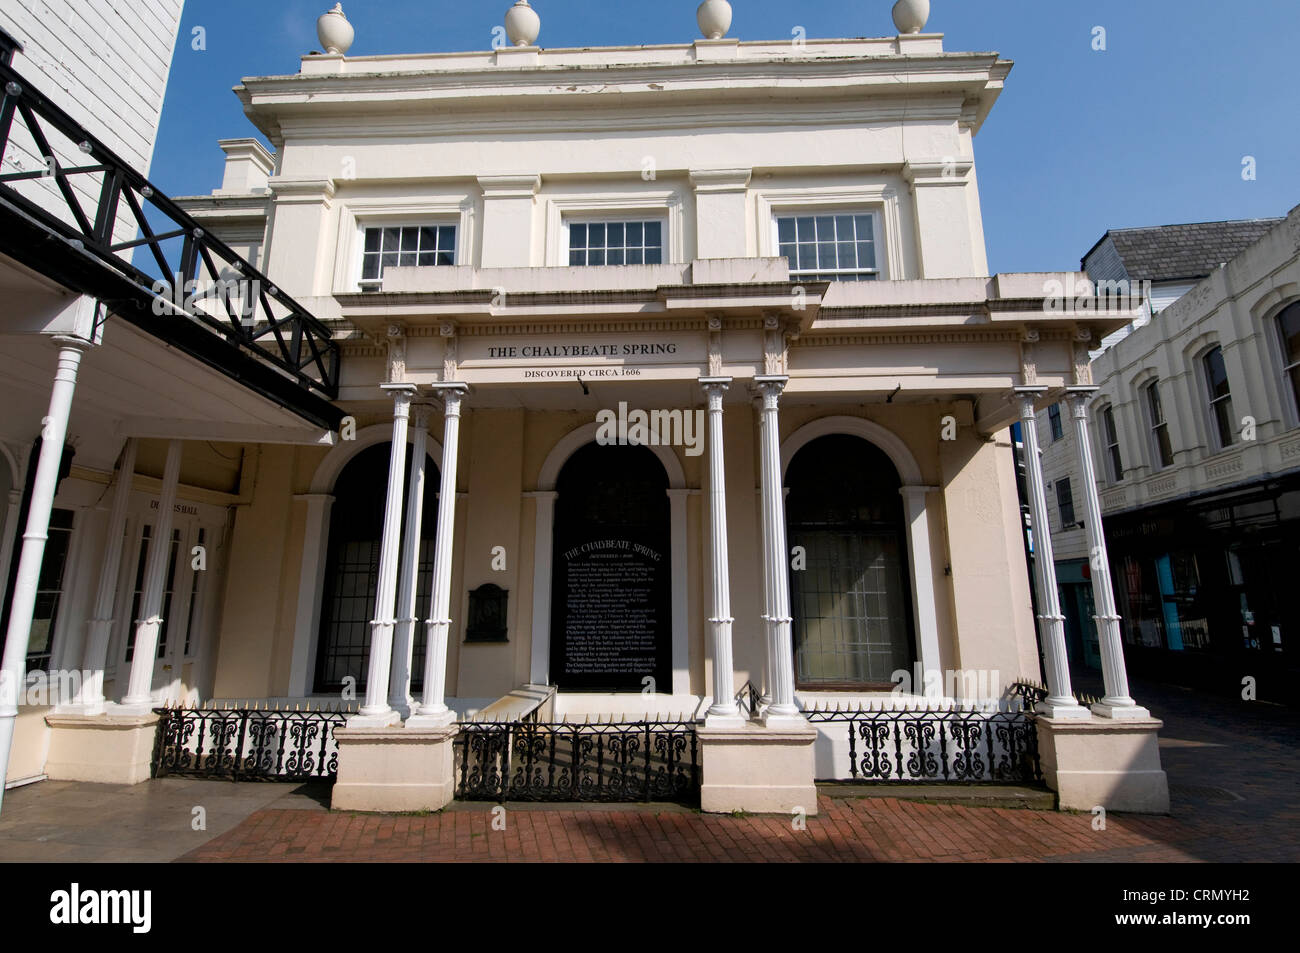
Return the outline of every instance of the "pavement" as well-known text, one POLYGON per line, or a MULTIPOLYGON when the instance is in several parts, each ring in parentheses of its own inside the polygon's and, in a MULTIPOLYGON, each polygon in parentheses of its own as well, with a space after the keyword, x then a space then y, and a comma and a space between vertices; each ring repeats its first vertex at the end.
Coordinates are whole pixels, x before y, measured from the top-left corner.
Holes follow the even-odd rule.
POLYGON ((818 814, 801 824, 787 817, 709 815, 670 805, 505 805, 461 803, 434 815, 369 815, 329 812, 327 786, 161 779, 130 788, 48 781, 7 792, 0 821, 0 861, 373 862, 397 861, 598 862, 683 861, 1001 861, 1005 862, 1300 861, 1300 712, 1259 702, 1238 702, 1153 683, 1134 683, 1133 694, 1166 722, 1159 745, 1171 788, 1171 817, 1108 814, 1102 830, 1092 815, 1044 810, 1041 793, 1007 790, 964 797, 961 791, 822 787, 818 814))

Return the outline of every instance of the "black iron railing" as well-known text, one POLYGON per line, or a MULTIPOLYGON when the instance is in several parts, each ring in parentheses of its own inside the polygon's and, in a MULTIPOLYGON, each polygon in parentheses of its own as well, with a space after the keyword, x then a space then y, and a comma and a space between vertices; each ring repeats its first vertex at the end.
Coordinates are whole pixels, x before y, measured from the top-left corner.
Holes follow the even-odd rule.
POLYGON ((805 717, 813 723, 843 723, 847 726, 849 779, 838 771, 835 779, 865 782, 942 783, 1041 783, 1036 724, 1033 715, 1014 703, 1006 709, 954 708, 869 709, 865 707, 805 710, 805 717))
POLYGON ((465 800, 490 801, 647 802, 652 801, 698 803, 700 779, 698 746, 694 721, 646 721, 618 723, 562 723, 463 721, 454 742, 456 765, 456 797, 465 800))
MULTIPOLYGON (((214 236, 6 63, 0 60, 0 195, 14 221, 8 230, 16 234, 18 224, 42 226, 31 233, 61 239, 62 252, 89 256, 119 279, 124 291, 98 280, 76 289, 115 304, 125 319, 156 329, 160 323, 136 312, 197 325, 241 352, 273 368, 306 389, 333 401, 338 395, 339 350, 328 329, 259 270, 214 236), (131 262, 131 252, 144 248, 151 273, 131 262), (165 225, 156 231, 146 212, 165 225), (141 236, 122 240, 122 233, 141 236)), ((49 250, 17 244, 5 250, 32 258, 53 254, 49 250)), ((30 261, 43 272, 76 272, 74 265, 51 262, 49 271, 30 261)), ((173 344, 194 351, 195 336, 179 334, 173 344)), ((220 356, 197 355, 215 364, 220 356)))
POLYGON ((152 762, 152 775, 159 778, 171 775, 243 781, 299 781, 336 778, 339 754, 333 731, 345 723, 346 713, 337 711, 314 711, 243 708, 156 708, 159 719, 152 762))

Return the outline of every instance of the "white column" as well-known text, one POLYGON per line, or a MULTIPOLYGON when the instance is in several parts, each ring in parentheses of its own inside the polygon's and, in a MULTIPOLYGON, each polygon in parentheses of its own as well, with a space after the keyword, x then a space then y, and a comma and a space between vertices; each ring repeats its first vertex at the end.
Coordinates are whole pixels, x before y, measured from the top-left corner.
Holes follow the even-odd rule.
POLYGON ((549 685, 551 601, 554 512, 558 492, 551 490, 525 494, 534 499, 536 508, 534 554, 534 577, 531 639, 530 682, 536 685, 549 685))
POLYGON ((428 407, 417 405, 413 410, 412 458, 407 494, 405 529, 399 573, 399 588, 396 607, 397 615, 392 656, 393 662, 389 688, 389 704, 405 717, 412 711, 413 701, 410 691, 414 641, 417 621, 416 608, 418 596, 419 563, 426 474, 428 407))
POLYGON ((779 443, 779 399, 788 378, 783 376, 761 376, 754 379, 763 397, 763 425, 761 443, 762 517, 765 529, 767 577, 769 581, 768 627, 772 674, 771 685, 772 699, 763 716, 764 724, 774 728, 806 723, 794 700, 795 687, 786 538, 785 507, 779 443))
POLYGON ((1036 427, 1035 403, 1048 389, 1043 386, 1026 386, 1014 388, 1021 405, 1021 424, 1032 526, 1036 570, 1034 574, 1038 598, 1038 629, 1044 657, 1049 697, 1037 707, 1040 712, 1054 718, 1085 719, 1089 717, 1089 710, 1079 705, 1072 692, 1064 632, 1064 618, 1060 608, 1049 522, 1036 427))
POLYGON ((709 421, 709 493, 710 549, 712 569, 712 592, 710 625, 713 649, 713 702, 706 715, 706 724, 712 727, 742 726, 744 722, 735 699, 732 627, 734 621, 730 606, 723 417, 723 398, 732 378, 701 378, 700 382, 707 397, 709 421))
POLYGON ((943 678, 938 635, 932 562, 926 503, 926 497, 935 487, 911 485, 899 488, 904 501, 908 538, 908 549, 912 581, 912 595, 918 654, 923 673, 921 685, 914 687, 918 694, 941 696, 943 686, 948 682, 943 678), (937 678, 931 678, 930 672, 940 673, 937 678))
POLYGON ((109 518, 94 611, 89 623, 83 665, 85 679, 75 704, 70 709, 88 715, 95 715, 104 712, 103 682, 108 649, 115 612, 118 578, 123 552, 123 542, 137 454, 137 440, 127 439, 118 473, 109 518))
POLYGON ((392 710, 387 701, 391 663, 403 503, 408 426, 411 402, 417 388, 410 384, 384 384, 382 388, 393 395, 394 416, 383 533, 378 571, 375 616, 371 623, 371 639, 365 701, 358 714, 348 721, 350 727, 389 727, 401 719, 398 713, 392 710))
POLYGON ((1092 706, 1092 710, 1100 716, 1118 719, 1143 719, 1151 717, 1148 710, 1136 704, 1130 695, 1110 568, 1105 540, 1099 495, 1097 489, 1088 415, 1088 402, 1098 388, 1094 386, 1068 387, 1067 392, 1075 427, 1075 444, 1084 498, 1085 528, 1089 549, 1091 574, 1105 693, 1101 702, 1092 706))
POLYGON ((452 723, 457 715, 446 706, 445 691, 450 618, 451 578, 455 516, 459 429, 461 404, 468 387, 464 384, 449 383, 435 386, 441 393, 444 403, 444 437, 430 613, 427 625, 426 660, 424 678, 424 699, 416 714, 407 723, 408 727, 433 727, 452 723))
POLYGON ((144 714, 152 708, 152 688, 159 638, 163 622, 162 611, 170 562, 174 511, 182 452, 182 442, 173 439, 168 446, 157 519, 152 529, 140 606, 140 618, 135 621, 135 638, 127 692, 119 709, 144 714))
POLYGON ((759 417, 760 486, 759 490, 760 562, 762 573, 762 605, 760 615, 764 647, 764 666, 761 680, 760 701, 761 706, 771 705, 773 697, 773 682, 775 675, 775 667, 772 641, 770 637, 770 620, 773 616, 771 605, 773 584, 767 554, 770 548, 769 536, 770 526, 763 514, 764 499, 762 483, 765 463, 762 455, 767 427, 767 418, 763 411, 763 400, 760 394, 753 406, 759 417))
POLYGON ((60 345, 47 416, 43 422, 42 440, 19 560, 19 566, 10 604, 10 613, 0 670, 0 805, 12 744, 19 692, 25 676, 26 658, 40 572, 42 566, 51 514, 79 365, 84 351, 91 346, 89 341, 71 336, 57 336, 53 339, 60 345))

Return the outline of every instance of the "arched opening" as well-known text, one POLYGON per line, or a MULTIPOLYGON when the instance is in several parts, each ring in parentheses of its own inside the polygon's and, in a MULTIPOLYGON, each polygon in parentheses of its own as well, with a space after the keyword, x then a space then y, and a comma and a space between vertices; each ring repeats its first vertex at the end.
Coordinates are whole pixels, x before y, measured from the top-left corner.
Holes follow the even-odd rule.
POLYGON ((644 447, 588 444, 573 453, 559 472, 553 538, 550 664, 551 681, 564 691, 642 691, 647 677, 654 679, 654 691, 667 690, 673 679, 671 538, 667 472, 654 454, 644 447))
POLYGON ((846 434, 827 434, 807 442, 794 455, 786 472, 788 541, 791 548, 802 547, 803 562, 793 562, 790 576, 796 682, 800 689, 886 689, 892 687, 892 672, 911 669, 915 655, 903 501, 899 473, 886 453, 863 438, 846 434))
MULTIPOLYGON (((316 693, 337 693, 350 675, 358 687, 365 685, 368 669, 371 629, 375 609, 391 443, 379 443, 358 452, 345 466, 334 485, 314 684, 316 693)), ((432 459, 426 459, 425 484, 417 582, 417 615, 426 608, 430 590, 437 516, 437 492, 431 492, 439 483, 438 469, 432 459)), ((416 625, 412 671, 412 692, 422 689, 425 626, 416 625)), ((402 485, 408 486, 411 461, 409 452, 402 485)))

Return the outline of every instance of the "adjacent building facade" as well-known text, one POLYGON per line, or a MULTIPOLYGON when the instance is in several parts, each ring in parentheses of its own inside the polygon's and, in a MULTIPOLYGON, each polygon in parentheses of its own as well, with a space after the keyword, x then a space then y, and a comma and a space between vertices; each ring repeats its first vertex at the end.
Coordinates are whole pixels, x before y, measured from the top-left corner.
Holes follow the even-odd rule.
MULTIPOLYGON (((1293 701, 1297 617, 1287 587, 1300 570, 1297 480, 1300 476, 1300 419, 1296 412, 1300 370, 1300 211, 1281 219, 1110 231, 1083 261, 1093 280, 1152 281, 1149 312, 1133 326, 1111 336, 1091 363, 1099 390, 1091 402, 1106 536, 1129 662, 1150 677, 1276 701, 1293 701)), ((1037 415, 1056 549, 1056 568, 1074 661, 1096 665, 1096 632, 1092 622, 1089 549, 1085 538, 1072 432, 1061 424, 1063 410, 1055 404, 1037 415)))

